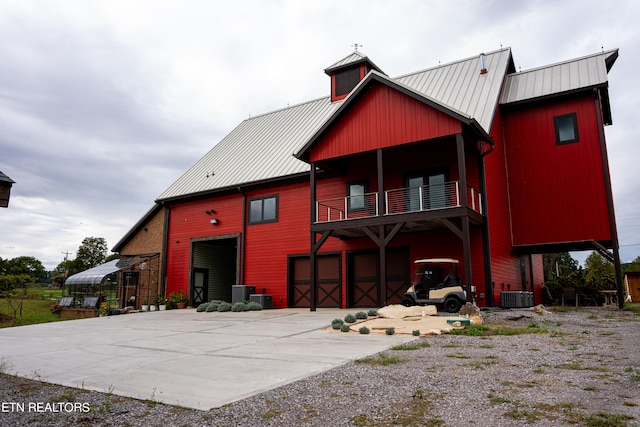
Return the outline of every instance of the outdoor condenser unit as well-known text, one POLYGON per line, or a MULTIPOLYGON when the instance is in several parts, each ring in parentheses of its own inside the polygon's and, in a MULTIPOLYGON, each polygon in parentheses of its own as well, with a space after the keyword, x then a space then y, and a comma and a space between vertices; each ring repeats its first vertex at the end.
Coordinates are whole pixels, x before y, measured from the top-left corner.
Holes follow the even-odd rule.
POLYGON ((272 295, 268 294, 251 294, 250 297, 250 301, 258 303, 262 305, 263 309, 269 309, 273 307, 272 302, 272 295))
POLYGON ((524 291, 510 291, 508 292, 501 292, 501 307, 506 308, 514 308, 533 307, 533 293, 524 291))
POLYGON ((250 299, 250 295, 256 293, 256 286, 234 285, 232 287, 232 304, 238 302, 248 301, 250 299))

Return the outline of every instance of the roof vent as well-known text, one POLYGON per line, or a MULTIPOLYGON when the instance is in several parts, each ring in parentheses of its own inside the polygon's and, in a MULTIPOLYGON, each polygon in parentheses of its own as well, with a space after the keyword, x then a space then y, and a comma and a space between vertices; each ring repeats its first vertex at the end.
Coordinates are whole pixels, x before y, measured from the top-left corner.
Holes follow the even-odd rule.
POLYGON ((480 64, 480 74, 487 74, 486 63, 486 55, 483 53, 481 53, 479 58, 480 64))

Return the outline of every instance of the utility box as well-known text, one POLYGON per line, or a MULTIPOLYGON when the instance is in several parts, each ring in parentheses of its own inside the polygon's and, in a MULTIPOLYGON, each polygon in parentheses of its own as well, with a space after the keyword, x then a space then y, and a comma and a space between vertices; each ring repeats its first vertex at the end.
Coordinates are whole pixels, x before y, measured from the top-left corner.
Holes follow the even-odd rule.
POLYGON ((533 293, 524 291, 511 291, 509 292, 501 292, 501 307, 506 308, 516 308, 533 307, 533 293))
POLYGON ((250 299, 250 295, 256 293, 256 286, 234 285, 232 287, 232 304, 237 302, 241 302, 246 301, 250 299))
POLYGON ((272 307, 272 295, 268 294, 251 294, 250 297, 250 301, 258 303, 262 305, 263 309, 271 309, 272 307))

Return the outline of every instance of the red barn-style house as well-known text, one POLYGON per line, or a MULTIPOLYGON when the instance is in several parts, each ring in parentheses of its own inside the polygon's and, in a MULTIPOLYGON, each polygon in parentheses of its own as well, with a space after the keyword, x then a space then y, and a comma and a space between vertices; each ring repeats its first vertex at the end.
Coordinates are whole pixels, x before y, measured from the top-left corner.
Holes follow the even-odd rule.
POLYGON ((540 302, 543 283, 542 252, 599 249, 619 265, 618 246, 604 132, 604 126, 612 123, 608 92, 608 73, 618 56, 616 49, 517 73, 511 51, 507 48, 394 78, 390 77, 358 50, 326 69, 329 96, 244 120, 157 198, 165 217, 163 253, 165 292, 187 291, 192 305, 214 299, 231 300, 233 285, 255 286, 257 293, 271 294, 274 307, 377 307, 399 302, 410 282, 415 258, 445 257, 458 259, 468 294, 479 306, 505 306, 504 292, 532 291, 535 304, 540 302))

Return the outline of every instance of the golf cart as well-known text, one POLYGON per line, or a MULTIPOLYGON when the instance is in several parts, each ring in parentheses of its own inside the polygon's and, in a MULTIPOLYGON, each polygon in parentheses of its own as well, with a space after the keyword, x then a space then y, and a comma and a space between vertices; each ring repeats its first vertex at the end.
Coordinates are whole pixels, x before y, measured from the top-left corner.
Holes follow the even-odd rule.
POLYGON ((406 292, 404 297, 400 303, 407 307, 421 304, 442 305, 447 312, 452 313, 458 312, 466 300, 466 291, 463 289, 461 277, 457 275, 459 261, 454 259, 446 258, 433 258, 431 259, 419 259, 414 262, 415 266, 415 271, 412 285, 406 292), (442 278, 443 274, 446 270, 448 264, 448 273, 442 278))

